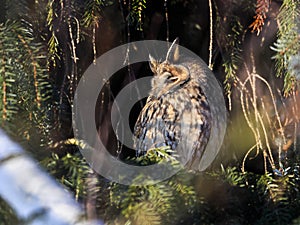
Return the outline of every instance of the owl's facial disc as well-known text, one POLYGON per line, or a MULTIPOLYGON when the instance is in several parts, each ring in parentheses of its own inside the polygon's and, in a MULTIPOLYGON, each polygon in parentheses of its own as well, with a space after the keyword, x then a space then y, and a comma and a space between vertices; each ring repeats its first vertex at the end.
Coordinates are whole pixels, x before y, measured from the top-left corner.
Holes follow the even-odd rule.
POLYGON ((153 77, 152 86, 152 92, 157 95, 157 97, 161 96, 165 94, 171 93, 175 91, 190 80, 190 74, 188 68, 185 67, 181 65, 177 65, 169 64, 164 62, 164 63, 159 64, 156 70, 155 76, 153 77))

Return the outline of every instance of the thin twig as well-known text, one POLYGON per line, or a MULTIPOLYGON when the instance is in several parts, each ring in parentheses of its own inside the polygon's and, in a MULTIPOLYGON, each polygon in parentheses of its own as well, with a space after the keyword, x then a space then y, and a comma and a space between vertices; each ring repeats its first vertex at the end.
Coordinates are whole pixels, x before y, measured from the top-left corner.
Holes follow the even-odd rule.
POLYGON ((294 102, 293 107, 292 107, 295 120, 294 123, 294 138, 293 143, 294 141, 294 145, 293 149, 295 153, 296 152, 297 140, 297 129, 298 125, 297 125, 299 121, 299 117, 298 119, 299 114, 297 102, 295 90, 293 92, 293 100, 294 102))
POLYGON ((208 66, 212 71, 213 69, 212 59, 213 51, 213 19, 212 6, 212 2, 211 0, 207 0, 209 1, 210 19, 210 35, 209 52, 209 62, 208 66))
POLYGON ((68 18, 68 28, 71 42, 71 46, 72 58, 75 64, 77 63, 78 57, 76 55, 76 46, 74 41, 72 27, 71 23, 71 19, 73 17, 68 18))
POLYGON ((168 0, 165 0, 164 3, 165 13, 166 27, 166 41, 169 42, 169 19, 168 12, 168 8, 167 3, 168 5, 168 0))
POLYGON ((96 62, 97 55, 96 44, 96 28, 97 24, 95 23, 93 23, 92 35, 92 39, 93 55, 93 63, 95 66, 96 62))
POLYGON ((253 151, 254 148, 257 148, 257 144, 254 145, 248 150, 243 159, 242 164, 242 169, 241 167, 243 174, 245 171, 245 165, 246 159, 247 159, 249 154, 253 151))

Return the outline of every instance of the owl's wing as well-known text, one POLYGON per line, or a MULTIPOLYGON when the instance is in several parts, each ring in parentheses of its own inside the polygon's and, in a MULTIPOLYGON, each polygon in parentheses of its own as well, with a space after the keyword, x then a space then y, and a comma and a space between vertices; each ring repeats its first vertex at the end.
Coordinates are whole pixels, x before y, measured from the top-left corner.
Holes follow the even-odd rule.
POLYGON ((211 127, 210 123, 205 122, 202 125, 197 127, 198 135, 197 142, 196 140, 193 144, 192 151, 192 156, 188 162, 187 161, 186 167, 195 171, 197 171, 199 166, 202 159, 203 154, 208 143, 211 129, 211 127))
POLYGON ((191 135, 192 142, 191 144, 192 148, 191 152, 190 159, 187 163, 186 167, 193 170, 197 171, 199 166, 202 159, 203 154, 208 143, 211 131, 211 124, 212 120, 210 108, 206 99, 206 98, 202 92, 202 96, 197 96, 197 103, 199 104, 194 104, 195 106, 195 110, 198 112, 202 112, 200 113, 192 113, 193 117, 193 120, 198 122, 193 123, 194 125, 191 132, 195 135, 191 135))
POLYGON ((144 129, 147 122, 152 116, 153 112, 152 113, 153 107, 156 103, 155 99, 151 96, 150 95, 147 99, 146 103, 139 115, 139 116, 135 124, 134 131, 134 135, 138 138, 140 138, 142 136, 143 130, 144 129))
POLYGON ((159 106, 159 101, 153 97, 149 96, 145 105, 140 113, 138 118, 135 124, 134 131, 134 136, 138 139, 135 139, 134 146, 139 152, 143 151, 147 151, 149 149, 145 149, 145 140, 148 129, 150 132, 151 127, 153 127, 153 123, 154 115, 156 110, 159 106))
POLYGON ((139 116, 135 125, 134 134, 137 139, 134 147, 138 150, 138 154, 139 153, 145 152, 151 148, 165 146, 170 146, 171 149, 175 149, 177 142, 175 135, 176 134, 180 137, 180 131, 176 132, 178 127, 178 113, 173 106, 166 101, 162 102, 162 100, 157 99, 153 97, 149 97, 146 104, 142 110, 139 116))

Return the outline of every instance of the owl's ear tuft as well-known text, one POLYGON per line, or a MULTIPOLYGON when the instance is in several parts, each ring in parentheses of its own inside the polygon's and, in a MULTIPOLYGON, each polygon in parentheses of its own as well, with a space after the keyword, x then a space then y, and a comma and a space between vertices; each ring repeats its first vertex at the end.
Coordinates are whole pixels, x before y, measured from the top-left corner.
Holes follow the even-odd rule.
POLYGON ((171 45, 167 53, 166 60, 167 61, 171 63, 175 63, 179 61, 180 52, 179 51, 179 38, 176 38, 171 45))
POLYGON ((157 68, 158 64, 158 61, 156 60, 149 54, 149 64, 150 68, 153 73, 156 73, 157 68))

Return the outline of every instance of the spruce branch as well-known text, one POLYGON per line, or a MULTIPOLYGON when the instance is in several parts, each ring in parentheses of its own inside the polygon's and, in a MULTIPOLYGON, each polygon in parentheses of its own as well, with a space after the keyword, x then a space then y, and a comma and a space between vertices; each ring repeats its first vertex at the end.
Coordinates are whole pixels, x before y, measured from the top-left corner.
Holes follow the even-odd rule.
POLYGON ((257 32, 257 35, 259 35, 264 25, 265 20, 267 17, 267 15, 266 15, 269 11, 270 4, 270 0, 257 0, 256 7, 256 15, 254 16, 254 20, 252 24, 248 27, 251 28, 252 28, 252 32, 257 32))

